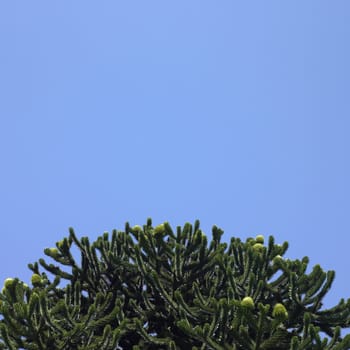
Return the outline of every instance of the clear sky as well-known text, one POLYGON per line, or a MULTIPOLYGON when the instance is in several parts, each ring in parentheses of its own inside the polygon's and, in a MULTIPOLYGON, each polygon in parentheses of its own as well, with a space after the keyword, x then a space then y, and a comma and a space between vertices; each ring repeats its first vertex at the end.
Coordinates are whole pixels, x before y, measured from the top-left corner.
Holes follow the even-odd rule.
POLYGON ((88 235, 92 240, 105 231, 124 228, 124 223, 142 224, 151 216, 156 224, 167 220, 174 226, 200 219, 206 234, 214 223, 225 230, 224 240, 236 235, 242 239, 259 234, 274 235, 277 243, 290 242, 289 257, 298 259, 308 254, 312 265, 319 263, 323 268, 336 270, 336 279, 328 300, 331 306, 342 297, 350 297, 349 277, 350 213, 349 157, 350 145, 350 1, 212 1, 202 0, 152 1, 67 1, 11 1, 0 3, 0 233, 1 237, 0 280, 14 275, 29 282, 30 274, 26 264, 43 256, 43 250, 67 235, 69 226, 74 227, 79 236, 88 235))

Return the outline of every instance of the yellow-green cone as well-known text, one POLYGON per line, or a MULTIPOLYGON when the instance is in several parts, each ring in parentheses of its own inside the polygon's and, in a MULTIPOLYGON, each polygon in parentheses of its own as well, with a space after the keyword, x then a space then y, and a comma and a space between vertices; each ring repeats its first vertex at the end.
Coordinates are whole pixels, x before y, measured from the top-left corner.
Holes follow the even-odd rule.
POLYGON ((140 225, 136 225, 134 226, 133 226, 131 230, 134 232, 138 232, 136 233, 142 232, 142 227, 140 225))
POLYGON ((281 255, 277 255, 273 258, 273 262, 276 263, 283 261, 283 259, 281 255))
POLYGON ((259 243, 255 243, 253 246, 254 251, 258 252, 262 252, 264 248, 263 244, 259 243))
POLYGON ((50 255, 50 256, 54 257, 54 258, 59 256, 59 252, 57 248, 49 248, 48 251, 50 255))
POLYGON ((272 316, 277 319, 281 321, 283 321, 287 319, 288 317, 288 313, 284 305, 280 303, 277 303, 274 307, 272 312, 272 316))
POLYGON ((6 288, 10 288, 13 284, 15 280, 12 278, 8 278, 6 279, 5 279, 4 283, 4 287, 6 288))
POLYGON ((165 228, 164 224, 161 224, 157 226, 154 229, 154 233, 155 235, 162 234, 165 232, 165 228))
POLYGON ((38 274, 33 274, 31 278, 31 282, 33 286, 36 286, 41 284, 42 282, 42 277, 38 274))
POLYGON ((262 235, 257 235, 255 239, 256 243, 259 243, 263 244, 264 242, 264 236, 262 235))
POLYGON ((244 298, 243 298, 241 302, 241 304, 242 306, 247 308, 252 309, 254 308, 254 302, 252 298, 248 296, 244 298))

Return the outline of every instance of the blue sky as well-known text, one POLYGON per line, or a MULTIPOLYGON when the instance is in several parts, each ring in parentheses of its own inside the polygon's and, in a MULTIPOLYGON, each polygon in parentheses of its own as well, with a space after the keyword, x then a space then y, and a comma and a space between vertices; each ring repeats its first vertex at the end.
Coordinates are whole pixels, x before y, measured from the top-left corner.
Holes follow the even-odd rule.
POLYGON ((277 242, 290 241, 289 257, 298 258, 308 255, 312 265, 320 263, 323 268, 336 270, 336 279, 327 302, 332 305, 342 297, 350 297, 348 282, 350 234, 349 138, 350 126, 349 70, 350 3, 346 1, 259 1, 245 2, 196 0, 192 1, 97 1, 9 1, 0 3, 0 150, 1 154, 0 193, 1 228, 0 280, 14 275, 28 281, 30 276, 27 264, 43 256, 43 250, 68 234, 68 227, 73 226, 79 236, 86 235, 93 240, 104 231, 123 229, 125 221, 141 225, 151 216, 156 224, 167 220, 174 226, 200 219, 204 230, 208 233, 215 223, 225 230, 224 240, 236 235, 243 239, 257 234, 274 235, 277 242))

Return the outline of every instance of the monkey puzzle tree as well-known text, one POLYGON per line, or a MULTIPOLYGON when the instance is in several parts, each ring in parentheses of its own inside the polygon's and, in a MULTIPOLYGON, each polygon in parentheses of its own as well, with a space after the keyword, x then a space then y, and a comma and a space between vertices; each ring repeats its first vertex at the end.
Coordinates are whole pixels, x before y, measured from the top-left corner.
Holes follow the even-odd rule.
POLYGON ((56 349, 67 350, 90 349, 110 350, 127 349, 188 349, 239 350, 328 349, 341 350, 350 349, 350 334, 342 339, 340 330, 350 325, 350 301, 342 300, 331 309, 322 309, 322 299, 330 288, 334 278, 334 271, 324 272, 318 265, 307 275, 308 258, 293 260, 282 258, 288 247, 287 241, 282 245, 275 244, 272 236, 265 244, 263 235, 243 241, 232 237, 229 243, 221 243, 222 230, 214 226, 210 242, 200 229, 198 220, 193 226, 187 223, 174 232, 168 223, 153 227, 150 218, 144 227, 126 225, 125 231, 113 231, 111 238, 107 232, 91 244, 86 236, 79 240, 72 229, 68 237, 57 243, 55 248, 48 248, 43 252, 56 263, 48 263, 43 259, 29 266, 33 273, 30 287, 15 277, 6 280, 0 296, 0 349, 28 349, 33 350, 56 349), (78 249, 81 261, 76 260, 74 250, 78 249), (47 272, 41 272, 40 266, 47 272))

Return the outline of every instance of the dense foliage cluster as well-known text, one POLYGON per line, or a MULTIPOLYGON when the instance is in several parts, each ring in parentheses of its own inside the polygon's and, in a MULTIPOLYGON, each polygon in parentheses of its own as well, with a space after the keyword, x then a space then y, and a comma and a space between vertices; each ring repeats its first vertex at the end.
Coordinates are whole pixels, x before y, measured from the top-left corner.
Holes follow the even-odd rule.
POLYGON ((174 232, 168 223, 153 227, 150 218, 144 227, 126 225, 125 231, 113 231, 111 238, 107 232, 91 244, 87 237, 78 239, 71 228, 69 236, 56 244, 55 248, 45 248, 45 254, 55 261, 49 264, 43 259, 29 266, 33 273, 30 287, 15 277, 7 279, 0 295, 0 349, 60 350, 178 349, 247 350, 350 349, 350 336, 341 337, 341 329, 350 326, 350 302, 342 300, 331 309, 322 309, 322 300, 334 280, 334 271, 325 272, 317 265, 307 274, 308 259, 294 260, 283 258, 288 246, 286 242, 281 245, 275 244, 272 236, 264 243, 264 237, 249 238, 244 242, 237 238, 231 238, 229 243, 221 243, 223 231, 214 226, 211 240, 201 231, 198 220, 194 225, 186 224, 174 232), (77 260, 74 249, 78 249, 80 256, 77 260), (46 272, 40 271, 40 265, 46 272))

